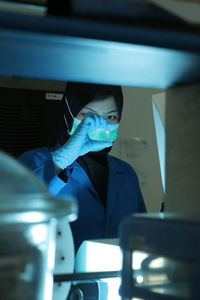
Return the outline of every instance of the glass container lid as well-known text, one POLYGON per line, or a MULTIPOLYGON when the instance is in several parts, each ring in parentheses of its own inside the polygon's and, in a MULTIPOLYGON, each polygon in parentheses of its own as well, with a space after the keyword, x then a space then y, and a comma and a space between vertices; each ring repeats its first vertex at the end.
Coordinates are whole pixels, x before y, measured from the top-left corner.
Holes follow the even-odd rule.
POLYGON ((41 181, 27 168, 14 158, 0 150, 0 223, 5 222, 33 222, 31 221, 37 222, 49 219, 53 217, 57 218, 66 216, 69 222, 75 220, 77 215, 77 204, 75 199, 70 196, 64 198, 62 197, 56 197, 50 194, 45 184, 41 181), (35 219, 32 217, 35 216, 35 219))

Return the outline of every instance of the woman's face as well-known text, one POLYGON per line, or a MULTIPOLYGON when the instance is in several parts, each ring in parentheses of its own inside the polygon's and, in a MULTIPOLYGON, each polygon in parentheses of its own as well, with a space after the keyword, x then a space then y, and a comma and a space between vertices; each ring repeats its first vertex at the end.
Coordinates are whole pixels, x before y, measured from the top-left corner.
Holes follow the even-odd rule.
POLYGON ((99 115, 103 117, 109 122, 111 122, 117 124, 119 123, 119 116, 114 98, 113 96, 108 96, 105 98, 98 98, 98 100, 95 100, 90 102, 83 108, 81 110, 76 117, 80 120, 83 120, 85 116, 89 113, 93 113, 99 115))

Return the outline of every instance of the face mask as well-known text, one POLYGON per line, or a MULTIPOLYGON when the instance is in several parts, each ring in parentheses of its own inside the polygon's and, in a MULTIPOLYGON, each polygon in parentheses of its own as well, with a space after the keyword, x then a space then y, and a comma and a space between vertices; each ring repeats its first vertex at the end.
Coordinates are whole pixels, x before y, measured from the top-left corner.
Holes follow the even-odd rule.
POLYGON ((71 131, 70 130, 69 135, 73 135, 74 132, 78 126, 81 122, 82 121, 76 118, 73 118, 73 123, 71 131))
MULTIPOLYGON (((113 142, 118 136, 118 129, 119 125, 117 124, 116 123, 115 127, 109 129, 99 128, 98 128, 91 132, 89 134, 90 139, 98 141, 113 142)), ((78 126, 81 122, 79 119, 75 118, 74 119, 71 131, 70 130, 69 134, 72 135, 78 126)), ((104 148, 100 149, 101 150, 104 148)), ((99 151, 98 149, 97 151, 99 151)))
MULTIPOLYGON (((94 140, 99 141, 113 142, 118 136, 118 129, 119 125, 117 123, 113 128, 107 129, 102 128, 98 128, 91 132, 89 134, 90 139, 94 140)), ((82 121, 74 117, 71 111, 66 97, 65 96, 65 100, 69 111, 73 119, 73 123, 71 131, 67 134, 71 135, 73 134, 78 126, 81 122, 82 121)), ((92 152, 100 151, 104 149, 105 148, 101 148, 94 151, 92 152)), ((64 118, 67 125, 67 122, 64 114, 64 118)))

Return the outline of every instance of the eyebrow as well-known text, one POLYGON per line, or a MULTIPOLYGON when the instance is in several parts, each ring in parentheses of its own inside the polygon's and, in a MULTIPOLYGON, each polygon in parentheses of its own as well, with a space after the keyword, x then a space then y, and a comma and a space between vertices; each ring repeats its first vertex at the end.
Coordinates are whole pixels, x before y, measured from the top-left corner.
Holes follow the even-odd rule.
MULTIPOLYGON (((98 112, 90 108, 86 107, 84 108, 88 110, 91 112, 98 112)), ((107 114, 115 112, 118 112, 117 108, 116 110, 112 110, 108 112, 106 112, 107 114)))

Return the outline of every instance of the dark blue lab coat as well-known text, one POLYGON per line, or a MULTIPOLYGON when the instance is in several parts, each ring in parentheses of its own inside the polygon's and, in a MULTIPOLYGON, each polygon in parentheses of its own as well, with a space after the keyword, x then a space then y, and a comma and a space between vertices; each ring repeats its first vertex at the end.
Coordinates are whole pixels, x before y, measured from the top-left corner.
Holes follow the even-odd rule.
POLYGON ((40 179, 46 183, 51 194, 56 195, 72 195, 78 200, 79 212, 78 219, 74 222, 70 223, 74 239, 75 247, 76 252, 82 241, 90 239, 115 238, 118 236, 118 229, 120 221, 127 215, 136 212, 146 212, 146 209, 140 189, 137 176, 132 167, 126 162, 112 156, 108 154, 108 162, 109 168, 108 183, 107 204, 106 208, 96 191, 91 181, 80 164, 76 161, 67 168, 66 171, 69 181, 65 182, 56 175, 54 165, 51 156, 52 148, 44 147, 25 152, 20 158, 20 161, 30 168, 40 179))

